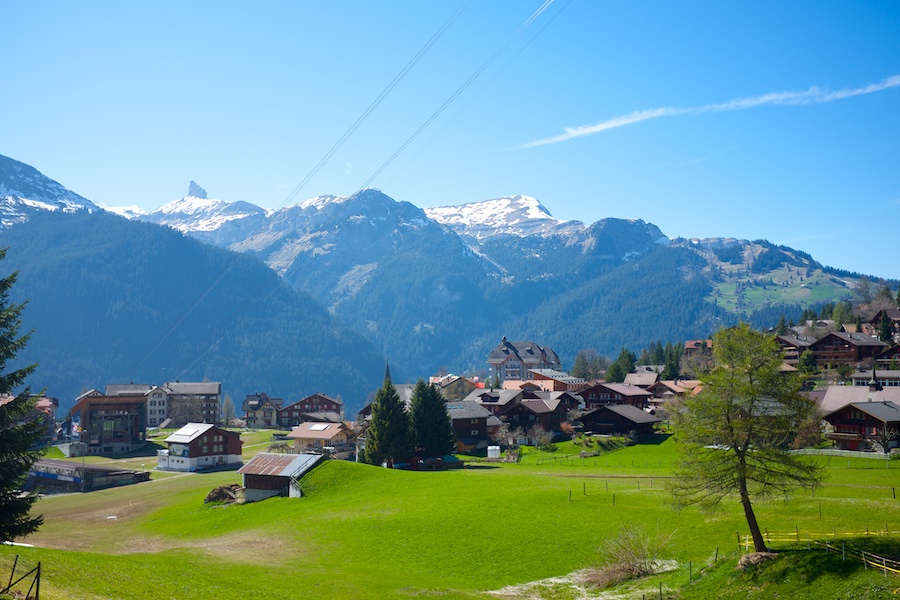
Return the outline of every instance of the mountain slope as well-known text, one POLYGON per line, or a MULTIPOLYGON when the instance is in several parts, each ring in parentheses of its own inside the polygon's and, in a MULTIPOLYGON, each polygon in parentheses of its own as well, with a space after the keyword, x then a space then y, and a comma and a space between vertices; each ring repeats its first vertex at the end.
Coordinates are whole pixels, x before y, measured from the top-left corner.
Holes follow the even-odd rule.
POLYGON ((223 391, 239 403, 246 394, 261 392, 294 400, 317 391, 344 397, 349 415, 363 404, 367 392, 377 388, 385 362, 366 340, 344 329, 310 297, 282 285, 276 275, 256 259, 207 246, 164 227, 129 221, 106 213, 85 214, 40 213, 3 234, 9 257, 0 266, 6 272, 20 270, 19 280, 14 289, 15 300, 31 299, 23 316, 23 329, 34 329, 33 338, 21 356, 22 363, 39 361, 40 365, 30 382, 68 405, 84 389, 125 381, 204 380, 223 381, 223 391))
POLYGON ((32 215, 45 211, 56 211, 71 212, 83 210, 95 211, 100 209, 90 201, 67 189, 30 166, 7 157, 0 155, 0 230, 7 228, 14 224, 27 221, 32 215))

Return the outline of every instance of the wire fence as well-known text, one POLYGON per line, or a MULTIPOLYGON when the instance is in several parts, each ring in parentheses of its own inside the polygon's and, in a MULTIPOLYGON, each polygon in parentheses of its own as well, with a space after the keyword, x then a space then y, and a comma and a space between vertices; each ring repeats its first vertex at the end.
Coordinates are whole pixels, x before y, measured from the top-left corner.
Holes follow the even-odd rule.
MULTIPOLYGON (((841 555, 842 560, 860 561, 866 570, 870 568, 882 571, 885 576, 892 575, 900 578, 900 561, 848 546, 849 541, 875 536, 896 536, 900 533, 900 529, 892 528, 886 523, 884 529, 872 529, 868 527, 864 531, 839 531, 834 527, 831 532, 801 532, 798 527, 793 531, 770 532, 767 528, 763 533, 763 537, 766 543, 779 543, 797 545, 806 544, 807 550, 818 549, 824 549, 826 553, 836 553, 841 555)), ((752 537, 748 534, 742 536, 739 531, 737 535, 739 548, 744 551, 749 551, 752 546, 752 537)), ((900 595, 900 587, 892 592, 896 595, 900 595)))
POLYGON ((804 449, 792 450, 791 453, 808 455, 835 456, 851 458, 859 458, 870 459, 887 460, 891 460, 891 455, 878 452, 870 452, 830 449, 822 449, 806 448, 804 449))

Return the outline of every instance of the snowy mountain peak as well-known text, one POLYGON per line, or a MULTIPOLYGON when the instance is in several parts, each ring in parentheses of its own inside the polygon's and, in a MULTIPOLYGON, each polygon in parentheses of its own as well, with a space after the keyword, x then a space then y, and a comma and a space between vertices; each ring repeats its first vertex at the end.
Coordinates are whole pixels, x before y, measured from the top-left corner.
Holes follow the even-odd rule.
POLYGON ((0 228, 23 222, 32 214, 39 211, 54 211, 73 212, 81 210, 93 211, 100 209, 97 205, 66 188, 28 165, 7 157, 0 155, 0 228))
POLYGON ((342 204, 351 198, 331 195, 324 195, 298 202, 296 205, 303 210, 313 208, 319 210, 321 210, 327 206, 334 204, 342 204))
POLYGON ((522 195, 515 195, 456 206, 449 206, 425 209, 426 216, 460 233, 481 239, 497 235, 514 235, 523 236, 537 235, 544 236, 584 230, 584 225, 578 221, 565 221, 554 218, 546 208, 535 198, 522 195))

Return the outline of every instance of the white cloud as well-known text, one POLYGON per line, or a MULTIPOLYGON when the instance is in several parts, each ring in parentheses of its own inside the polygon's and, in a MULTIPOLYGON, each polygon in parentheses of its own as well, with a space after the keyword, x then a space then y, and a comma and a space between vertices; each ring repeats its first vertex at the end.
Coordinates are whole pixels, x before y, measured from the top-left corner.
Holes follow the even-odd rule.
POLYGON ((803 105, 820 104, 873 93, 900 86, 900 75, 893 75, 877 83, 858 88, 848 88, 831 92, 824 91, 815 86, 803 91, 795 91, 775 92, 696 107, 666 107, 637 111, 605 120, 595 124, 564 128, 564 133, 524 144, 519 148, 528 148, 553 144, 596 133, 653 119, 688 114, 699 114, 711 112, 723 112, 747 109, 765 105, 803 105))

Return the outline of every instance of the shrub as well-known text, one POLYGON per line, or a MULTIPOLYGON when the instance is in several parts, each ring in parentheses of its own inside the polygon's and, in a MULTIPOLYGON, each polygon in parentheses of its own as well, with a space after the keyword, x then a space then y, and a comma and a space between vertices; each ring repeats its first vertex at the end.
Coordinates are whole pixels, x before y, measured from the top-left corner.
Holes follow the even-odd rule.
POLYGON ((586 576, 587 581, 598 588, 605 588, 621 582, 655 573, 659 564, 658 558, 659 554, 672 538, 673 533, 663 535, 658 533, 651 535, 640 525, 624 525, 617 536, 607 540, 600 548, 601 561, 600 566, 588 572, 586 576))

